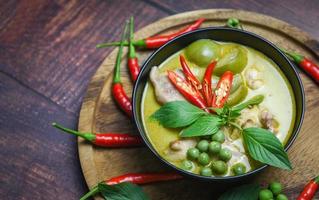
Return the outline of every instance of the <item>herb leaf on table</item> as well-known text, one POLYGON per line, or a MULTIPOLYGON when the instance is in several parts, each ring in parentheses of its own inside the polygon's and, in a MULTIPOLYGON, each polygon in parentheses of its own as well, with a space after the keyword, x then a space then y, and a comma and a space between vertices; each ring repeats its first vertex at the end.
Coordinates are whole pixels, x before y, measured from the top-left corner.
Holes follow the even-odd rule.
POLYGON ((233 188, 229 190, 228 190, 217 199, 219 200, 256 200, 258 199, 258 195, 260 190, 260 186, 257 184, 246 184, 248 185, 244 185, 237 187, 233 188))
POLYGON ((186 101, 174 101, 165 104, 153 114, 152 113, 151 118, 156 120, 162 125, 165 127, 172 128, 179 128, 187 126, 193 123, 202 116, 209 114, 206 112, 186 101))
POLYGON ((292 168, 290 161, 289 161, 287 153, 285 152, 282 144, 276 136, 271 132, 265 129, 252 127, 250 128, 243 129, 242 135, 245 144, 251 157, 256 160, 269 165, 280 168, 285 169, 291 170, 292 168))
POLYGON ((104 198, 104 199, 109 200, 150 200, 148 196, 143 192, 142 188, 134 184, 128 182, 125 182, 114 185, 109 185, 101 183, 98 185, 98 189, 104 198))

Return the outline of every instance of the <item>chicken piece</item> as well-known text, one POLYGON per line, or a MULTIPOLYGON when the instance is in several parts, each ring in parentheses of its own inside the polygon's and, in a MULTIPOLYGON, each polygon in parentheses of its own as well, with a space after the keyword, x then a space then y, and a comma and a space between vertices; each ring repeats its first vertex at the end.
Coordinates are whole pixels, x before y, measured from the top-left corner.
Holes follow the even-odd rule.
POLYGON ((168 78, 166 73, 160 73, 158 68, 157 66, 153 66, 150 73, 150 79, 155 89, 155 93, 157 101, 162 104, 164 104, 168 102, 180 100, 185 100, 185 99, 178 91, 173 85, 168 78))
POLYGON ((245 109, 241 111, 241 115, 238 117, 237 122, 242 128, 257 127, 261 127, 261 122, 260 124, 259 116, 260 110, 258 106, 253 106, 250 108, 245 108, 245 109))
MULTIPOLYGON (((241 139, 236 139, 238 140, 231 141, 227 141, 222 144, 222 148, 226 148, 231 151, 232 155, 231 159, 226 163, 230 166, 232 166, 237 163, 242 163, 246 166, 246 170, 247 172, 251 170, 251 168, 248 157, 246 156, 244 147, 243 146, 241 139)), ((229 169, 226 175, 232 175, 230 168, 229 169)))
POLYGON ((169 145, 169 146, 164 152, 166 158, 170 161, 178 161, 186 159, 188 149, 196 146, 197 142, 195 139, 177 139, 179 140, 172 141, 169 145))
POLYGON ((254 90, 258 89, 264 85, 264 81, 263 81, 261 73, 255 68, 253 67, 246 70, 245 75, 248 87, 254 90))
POLYGON ((269 110, 265 108, 266 109, 263 109, 260 113, 260 120, 264 128, 265 128, 274 133, 277 133, 279 128, 279 123, 269 111, 269 110))

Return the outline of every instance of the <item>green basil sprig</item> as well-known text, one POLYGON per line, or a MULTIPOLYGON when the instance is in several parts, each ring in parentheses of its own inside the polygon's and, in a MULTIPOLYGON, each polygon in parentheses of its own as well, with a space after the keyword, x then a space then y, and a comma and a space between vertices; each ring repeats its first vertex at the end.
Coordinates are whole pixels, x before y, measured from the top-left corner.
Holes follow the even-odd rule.
POLYGON ((186 101, 173 101, 165 104, 151 116, 151 118, 156 120, 162 125, 165 127, 170 128, 179 128, 187 126, 193 123, 202 116, 207 115, 208 113, 195 106, 191 104, 186 101))
POLYGON ((225 124, 225 122, 219 117, 215 115, 207 115, 201 117, 188 127, 182 130, 180 134, 181 137, 187 137, 202 136, 211 135, 217 133, 221 126, 225 124))
POLYGON ((243 129, 242 136, 249 153, 252 158, 261 162, 279 168, 291 170, 292 168, 291 164, 289 160, 286 152, 285 152, 281 142, 278 139, 273 133, 265 129, 251 127, 253 128, 249 128, 243 129))

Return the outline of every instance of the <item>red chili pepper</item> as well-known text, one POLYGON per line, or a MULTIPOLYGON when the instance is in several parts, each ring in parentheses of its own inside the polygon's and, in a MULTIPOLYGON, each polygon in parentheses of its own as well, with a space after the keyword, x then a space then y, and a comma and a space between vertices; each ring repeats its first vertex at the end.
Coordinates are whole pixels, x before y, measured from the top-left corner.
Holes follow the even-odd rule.
MULTIPOLYGON (((173 180, 177 180, 183 178, 182 176, 176 173, 168 172, 164 172, 166 173, 131 173, 112 178, 104 182, 105 184, 110 185, 118 184, 124 182, 130 182, 136 184, 144 184, 156 182, 168 181, 173 180)), ((99 192, 97 186, 94 186, 88 193, 83 196, 80 200, 84 200, 94 195, 99 192)))
POLYGON ((119 49, 116 60, 114 75, 113 81, 112 92, 114 98, 117 103, 122 110, 130 117, 132 116, 132 106, 130 98, 127 95, 125 91, 121 82, 120 72, 120 68, 122 53, 123 53, 124 41, 127 31, 127 26, 128 24, 126 23, 124 31, 122 35, 121 41, 119 49))
POLYGON ((89 141, 98 146, 105 147, 113 147, 111 148, 118 147, 128 147, 139 146, 143 146, 143 142, 140 136, 136 135, 129 134, 111 133, 101 133, 97 134, 89 133, 81 133, 77 131, 66 128, 56 123, 52 123, 52 126, 61 130, 67 133, 68 133, 81 137, 86 140, 89 141))
MULTIPOLYGON (((162 35, 150 37, 148 38, 135 41, 133 41, 133 45, 139 47, 150 49, 154 49, 158 48, 174 38, 185 33, 198 29, 201 25, 205 19, 204 18, 200 18, 192 24, 174 33, 166 35, 162 35)), ((96 47, 99 48, 107 47, 112 46, 119 46, 120 44, 120 42, 114 42, 110 43, 102 43, 97 45, 96 47)), ((124 45, 129 45, 127 41, 124 45)))
POLYGON ((212 107, 218 108, 222 108, 227 100, 230 93, 231 88, 233 79, 233 73, 230 71, 226 71, 220 78, 219 82, 218 82, 215 90, 213 95, 212 102, 212 107))
POLYGON ((319 176, 317 176, 317 177, 309 182, 304 188, 302 192, 298 197, 297 200, 311 200, 314 196, 319 187, 319 176))
POLYGON ((172 71, 168 71, 168 77, 169 79, 179 92, 191 103, 206 111, 206 112, 210 112, 209 111, 206 107, 205 101, 201 95, 201 93, 197 90, 189 83, 172 71))
POLYGON ((202 85, 202 92, 207 104, 208 105, 212 105, 212 79, 211 81, 212 77, 213 71, 215 67, 217 62, 215 61, 213 61, 206 69, 203 80, 202 85))
POLYGON ((135 82, 135 80, 136 80, 140 70, 140 67, 138 63, 138 59, 135 52, 135 48, 132 42, 133 42, 134 36, 134 19, 135 18, 131 17, 130 22, 130 32, 129 47, 128 64, 128 65, 132 80, 135 82))
POLYGON ((319 66, 315 64, 315 63, 304 56, 301 55, 296 53, 287 51, 283 49, 281 49, 283 52, 297 64, 318 83, 319 83, 319 66))
POLYGON ((131 173, 116 177, 110 179, 104 182, 107 184, 110 185, 121 183, 124 182, 130 182, 136 184, 145 184, 155 182, 166 181, 180 179, 183 177, 179 174, 171 172, 167 172, 169 173, 131 173))
POLYGON ((183 72, 188 83, 190 83, 196 90, 201 91, 202 87, 201 83, 200 82, 197 78, 192 72, 187 64, 185 59, 183 55, 180 55, 180 61, 183 71, 183 72))

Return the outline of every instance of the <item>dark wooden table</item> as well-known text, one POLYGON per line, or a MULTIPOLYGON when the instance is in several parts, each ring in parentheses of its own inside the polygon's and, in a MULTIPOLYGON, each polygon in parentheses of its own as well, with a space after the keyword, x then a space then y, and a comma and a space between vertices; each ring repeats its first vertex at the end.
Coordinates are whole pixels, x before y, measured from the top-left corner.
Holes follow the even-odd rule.
POLYGON ((119 39, 119 35, 123 22, 131 15, 135 16, 137 29, 166 16, 190 10, 213 8, 229 8, 249 10, 273 16, 286 21, 308 32, 315 38, 319 39, 319 0, 267 0, 221 0, 189 1, 149 0, 137 1, 123 0, 119 1, 103 0, 88 1, 50 0, 32 0, 10 1, 0 0, 0 130, 1 136, 0 147, 1 151, 0 158, 0 194, 7 199, 78 199, 87 189, 80 167, 77 150, 76 138, 53 129, 50 124, 55 120, 71 128, 76 128, 82 99, 90 79, 104 58, 113 49, 95 50, 95 44, 106 40, 110 41, 119 39))

